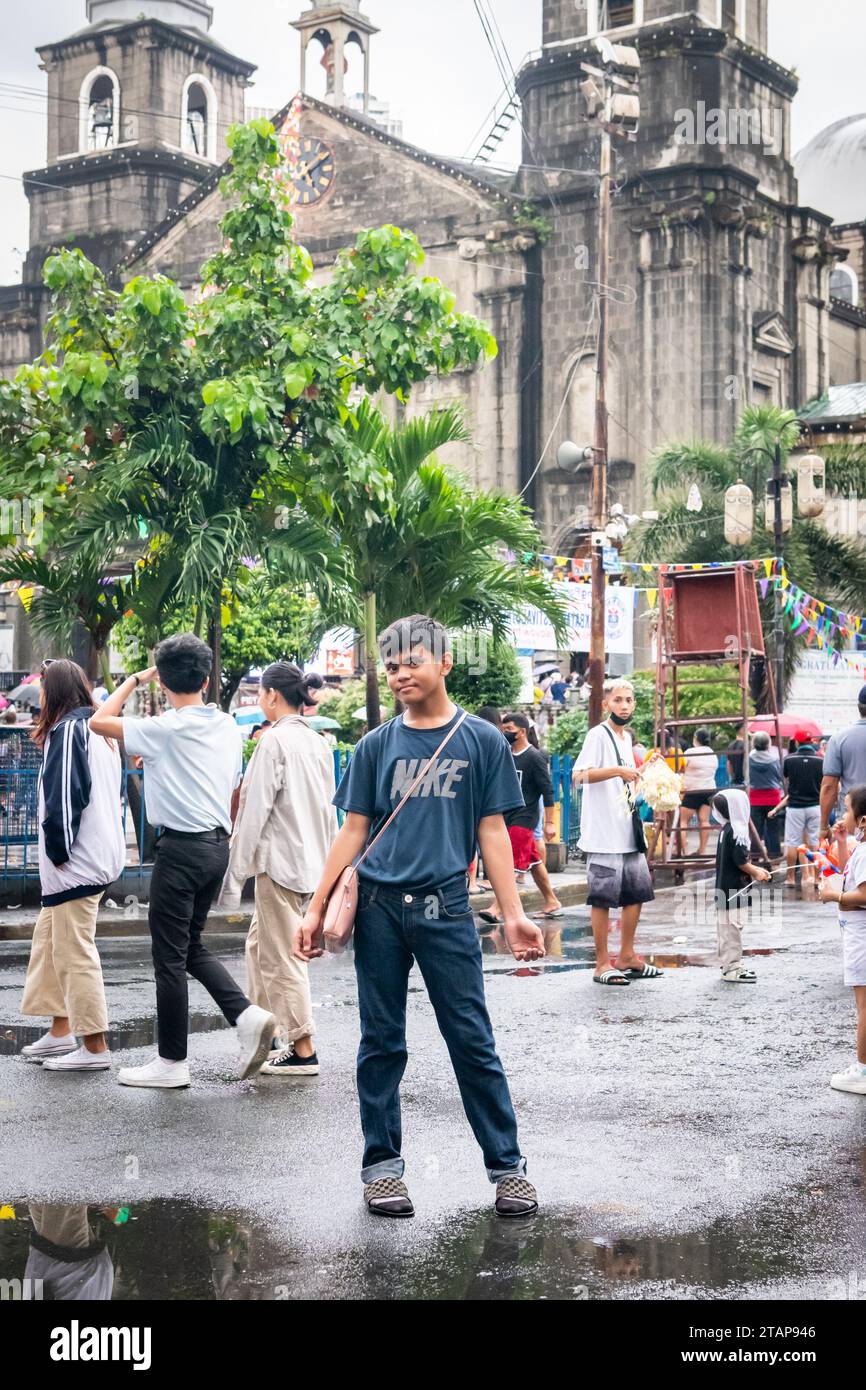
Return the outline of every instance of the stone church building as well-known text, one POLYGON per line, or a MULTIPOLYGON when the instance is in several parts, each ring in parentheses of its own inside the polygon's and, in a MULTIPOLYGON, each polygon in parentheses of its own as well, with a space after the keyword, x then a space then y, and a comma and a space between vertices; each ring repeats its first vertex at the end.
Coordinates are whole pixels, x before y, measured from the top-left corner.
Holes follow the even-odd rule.
MULTIPOLYGON (((474 443, 449 454, 483 484, 522 493, 533 505, 550 550, 566 553, 585 543, 589 479, 558 468, 557 447, 564 440, 591 441, 598 295, 610 302, 610 500, 640 507, 646 462, 654 447, 678 437, 728 438, 745 403, 762 402, 798 407, 845 382, 861 379, 866 319, 858 296, 838 297, 839 269, 863 240, 836 237, 831 211, 802 205, 790 147, 790 109, 798 81, 767 53, 767 0, 543 0, 542 46, 517 75, 524 163, 513 176, 437 157, 390 134, 370 118, 369 55, 378 31, 353 0, 296 0, 303 64, 321 57, 329 79, 325 100, 300 96, 300 160, 295 174, 297 231, 322 276, 359 228, 393 221, 416 232, 427 252, 427 268, 455 289, 459 306, 486 319, 499 341, 500 355, 491 365, 416 389, 410 410, 457 399, 466 406, 474 443), (639 46, 641 117, 637 138, 615 140, 610 285, 597 284, 598 132, 580 90, 599 33, 639 46), (364 93, 359 112, 344 91, 345 51, 353 44, 364 58, 364 93)), ((194 295, 199 266, 219 243, 218 222, 224 209, 218 188, 228 126, 242 117, 253 65, 225 50, 211 37, 212 7, 203 0, 87 0, 87 27, 38 51, 48 76, 49 130, 46 165, 24 176, 31 209, 31 243, 22 285, 0 290, 0 370, 8 372, 38 352, 46 307, 38 279, 51 246, 78 244, 117 280, 157 272, 172 276, 194 295)), ((289 91, 277 127, 297 106, 289 91)))

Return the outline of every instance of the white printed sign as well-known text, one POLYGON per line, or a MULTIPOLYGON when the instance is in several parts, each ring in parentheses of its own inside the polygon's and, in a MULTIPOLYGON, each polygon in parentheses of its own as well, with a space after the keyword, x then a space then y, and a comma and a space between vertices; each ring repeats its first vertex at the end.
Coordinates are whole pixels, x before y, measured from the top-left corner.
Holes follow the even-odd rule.
MULTIPOLYGON (((552 650, 589 651, 591 622, 591 585, 564 582, 554 586, 568 603, 567 627, 568 634, 563 647, 557 641, 552 627, 542 612, 532 606, 523 617, 512 619, 510 628, 513 645, 518 648, 536 650, 552 650)), ((606 593, 606 652, 631 655, 633 651, 633 631, 636 589, 624 586, 608 586, 606 593)))

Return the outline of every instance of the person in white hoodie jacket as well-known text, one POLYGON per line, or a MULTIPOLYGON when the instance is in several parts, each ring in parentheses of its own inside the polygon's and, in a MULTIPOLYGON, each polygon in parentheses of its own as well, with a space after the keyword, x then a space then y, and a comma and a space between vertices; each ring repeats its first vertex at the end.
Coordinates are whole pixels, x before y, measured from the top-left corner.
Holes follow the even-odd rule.
POLYGON ((221 899, 222 906, 237 907, 246 878, 255 876, 255 908, 246 945, 247 983, 250 1000, 277 1017, 281 1039, 260 1069, 264 1074, 283 1077, 318 1075, 319 1065, 313 1042, 313 1018, 307 964, 294 954, 295 941, 311 895, 320 880, 327 854, 338 830, 336 812, 331 803, 336 788, 332 751, 300 714, 311 701, 311 691, 323 684, 321 676, 304 674, 294 663, 278 661, 268 666, 262 675, 259 702, 271 725, 258 743, 245 775, 221 899))
POLYGON ((40 713, 32 735, 43 754, 38 796, 39 822, 38 847, 42 908, 35 925, 21 1011, 26 1016, 52 1017, 51 1031, 22 1050, 24 1056, 52 1071, 88 1071, 109 1069, 107 1005, 100 961, 95 942, 97 908, 104 890, 120 875, 125 859, 121 798, 121 762, 117 745, 90 732, 89 722, 94 710, 91 688, 84 671, 72 661, 63 659, 44 663, 40 713))

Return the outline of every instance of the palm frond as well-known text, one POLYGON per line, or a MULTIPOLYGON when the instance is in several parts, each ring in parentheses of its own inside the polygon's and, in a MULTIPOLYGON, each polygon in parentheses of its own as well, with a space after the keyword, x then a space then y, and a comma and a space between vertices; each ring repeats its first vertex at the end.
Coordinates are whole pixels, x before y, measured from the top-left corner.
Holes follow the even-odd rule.
POLYGON ((653 455, 650 466, 650 484, 653 497, 657 498, 666 493, 686 493, 692 482, 715 491, 723 490, 736 480, 736 464, 730 449, 700 440, 668 445, 653 455))
POLYGON ((866 496, 866 445, 859 443, 845 443, 827 446, 822 452, 826 465, 826 488, 828 493, 840 496, 866 496))

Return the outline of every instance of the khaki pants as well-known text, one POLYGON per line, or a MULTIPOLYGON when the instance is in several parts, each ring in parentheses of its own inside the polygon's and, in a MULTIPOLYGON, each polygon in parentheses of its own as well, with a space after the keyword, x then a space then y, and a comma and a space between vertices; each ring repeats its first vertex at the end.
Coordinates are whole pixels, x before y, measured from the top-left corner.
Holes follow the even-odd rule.
POLYGON ((746 921, 746 909, 721 909, 718 913, 717 925, 718 929, 718 948, 723 970, 734 969, 740 965, 742 958, 742 934, 746 921))
POLYGON ((35 924, 21 1010, 22 1015, 45 1017, 69 1017, 71 1031, 80 1037, 108 1032, 107 1008, 100 959, 95 943, 97 910, 102 893, 42 908, 35 924))
POLYGON ((292 951, 296 934, 300 928, 310 895, 296 893, 279 885, 263 873, 255 878, 255 908, 246 943, 247 993, 252 1002, 274 1014, 279 1022, 281 1036, 289 1043, 314 1033, 307 964, 293 956, 292 951))

